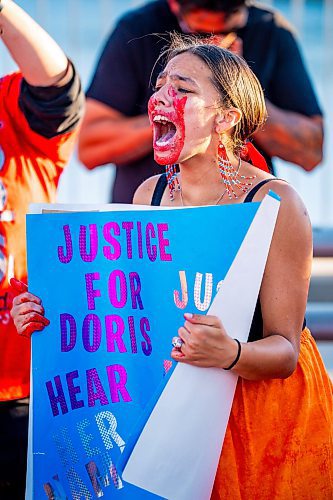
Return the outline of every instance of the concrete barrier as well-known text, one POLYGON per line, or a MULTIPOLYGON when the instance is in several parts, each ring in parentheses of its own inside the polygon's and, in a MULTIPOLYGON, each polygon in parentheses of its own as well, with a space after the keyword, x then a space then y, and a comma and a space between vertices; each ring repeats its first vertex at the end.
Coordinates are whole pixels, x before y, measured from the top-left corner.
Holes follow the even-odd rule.
MULTIPOLYGON (((328 340, 333 341, 333 256, 328 256, 329 245, 326 238, 326 243, 321 246, 317 246, 317 250, 321 248, 321 254, 325 253, 326 257, 315 257, 313 263, 312 275, 310 285, 306 316, 307 324, 316 340, 328 340)), ((324 243, 324 238, 321 242, 324 243)), ((333 230, 332 235, 333 238, 333 230)))
POLYGON ((313 227, 313 235, 314 257, 333 257, 333 228, 327 227, 313 227))
POLYGON ((307 325, 311 332, 313 336, 316 340, 325 341, 329 340, 333 342, 333 303, 308 303, 306 314, 306 319, 307 325))

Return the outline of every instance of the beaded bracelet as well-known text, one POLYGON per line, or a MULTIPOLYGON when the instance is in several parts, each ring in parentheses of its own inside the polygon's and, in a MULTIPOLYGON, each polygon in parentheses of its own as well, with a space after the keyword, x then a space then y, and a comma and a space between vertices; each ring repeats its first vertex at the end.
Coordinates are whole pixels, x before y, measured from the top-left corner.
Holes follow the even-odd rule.
POLYGON ((233 339, 237 342, 238 346, 238 351, 236 356, 234 360, 229 367, 223 369, 225 370, 229 370, 233 368, 235 366, 239 359, 241 354, 241 344, 238 339, 233 339))

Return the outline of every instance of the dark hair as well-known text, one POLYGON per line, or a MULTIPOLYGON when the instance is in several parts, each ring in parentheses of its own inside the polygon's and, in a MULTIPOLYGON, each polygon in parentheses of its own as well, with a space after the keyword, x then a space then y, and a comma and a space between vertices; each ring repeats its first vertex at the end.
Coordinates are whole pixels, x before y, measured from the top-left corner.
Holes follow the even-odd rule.
POLYGON ((243 58, 227 50, 212 44, 204 43, 192 36, 183 36, 176 33, 172 34, 171 45, 162 55, 168 62, 178 55, 185 53, 190 53, 200 58, 208 67, 211 71, 212 75, 212 82, 221 97, 218 106, 224 109, 233 108, 239 109, 242 113, 242 117, 238 124, 234 128, 231 138, 232 142, 231 146, 234 152, 239 153, 245 141, 259 129, 261 128, 267 116, 265 101, 262 88, 258 79, 243 58))
POLYGON ((237 9, 242 6, 246 5, 247 0, 177 0, 178 5, 179 4, 182 11, 189 11, 195 9, 202 9, 206 10, 220 12, 218 11, 226 12, 230 12, 237 9))

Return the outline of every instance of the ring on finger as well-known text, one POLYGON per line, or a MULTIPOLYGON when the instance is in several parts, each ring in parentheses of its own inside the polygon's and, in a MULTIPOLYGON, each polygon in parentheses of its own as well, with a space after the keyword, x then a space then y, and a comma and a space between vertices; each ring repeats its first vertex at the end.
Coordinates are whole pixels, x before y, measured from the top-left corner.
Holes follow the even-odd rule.
POLYGON ((180 337, 176 336, 172 338, 172 346, 177 349, 181 349, 181 348, 184 343, 182 339, 180 337))

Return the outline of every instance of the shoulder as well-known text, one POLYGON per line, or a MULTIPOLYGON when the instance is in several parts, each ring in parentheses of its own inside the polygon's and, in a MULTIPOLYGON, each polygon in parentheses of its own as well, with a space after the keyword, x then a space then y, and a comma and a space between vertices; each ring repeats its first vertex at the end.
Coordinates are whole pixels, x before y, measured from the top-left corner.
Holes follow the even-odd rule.
POLYGON ((133 200, 133 204, 146 205, 151 205, 152 198, 158 181, 161 175, 155 175, 145 180, 137 189, 134 195, 133 200))
MULTIPOLYGON (((1 120, 8 124, 18 120, 17 112, 20 120, 22 118, 21 113, 19 106, 19 100, 21 92, 23 77, 19 71, 14 73, 5 75, 0 80, 0 88, 1 110, 1 120)), ((16 126, 13 130, 19 130, 16 126)))
POLYGON ((20 72, 13 72, 15 73, 7 74, 0 78, 0 91, 2 96, 9 94, 8 98, 9 97, 15 94, 15 100, 17 100, 18 95, 23 78, 22 73, 20 72))
POLYGON ((281 207, 289 207, 291 210, 293 206, 296 211, 297 207, 302 210, 306 208, 300 196, 294 188, 287 182, 281 179, 273 178, 261 187, 254 196, 253 201, 261 201, 265 195, 272 191, 277 194, 280 198, 281 207))
POLYGON ((294 245, 294 250, 298 252, 302 246, 306 253, 312 250, 312 231, 311 224, 308 212, 304 203, 300 196, 292 186, 286 182, 278 179, 273 179, 260 188, 254 197, 253 201, 261 201, 270 190, 277 194, 280 198, 280 207, 275 232, 275 236, 285 242, 283 243, 294 245))
POLYGON ((249 6, 249 17, 247 27, 257 29, 259 23, 261 26, 270 24, 276 31, 287 32, 295 34, 295 29, 289 21, 278 11, 270 7, 257 5, 249 6))

